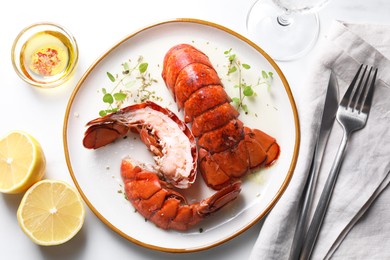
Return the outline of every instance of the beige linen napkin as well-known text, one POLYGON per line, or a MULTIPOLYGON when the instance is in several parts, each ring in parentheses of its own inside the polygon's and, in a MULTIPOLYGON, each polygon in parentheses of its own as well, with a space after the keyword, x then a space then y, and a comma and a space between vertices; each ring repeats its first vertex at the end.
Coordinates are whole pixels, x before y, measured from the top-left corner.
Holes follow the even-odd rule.
MULTIPOLYGON (((339 87, 339 96, 342 97, 361 63, 378 67, 378 74, 372 108, 366 127, 352 135, 324 222, 312 255, 312 259, 390 259, 390 188, 387 188, 390 181, 390 34, 390 26, 349 24, 341 22, 334 22, 328 35, 321 41, 319 51, 315 58, 311 71, 307 72, 309 76, 303 89, 305 95, 298 101, 301 129, 301 144, 297 166, 289 186, 283 196, 264 221, 261 231, 251 254, 251 259, 288 259, 297 220, 297 207, 307 176, 314 145, 315 137, 318 133, 320 120, 318 116, 322 112, 330 71, 336 74, 339 87)), ((314 200, 314 208, 317 203, 341 140, 342 130, 339 124, 335 122, 328 143, 321 167, 314 200)))

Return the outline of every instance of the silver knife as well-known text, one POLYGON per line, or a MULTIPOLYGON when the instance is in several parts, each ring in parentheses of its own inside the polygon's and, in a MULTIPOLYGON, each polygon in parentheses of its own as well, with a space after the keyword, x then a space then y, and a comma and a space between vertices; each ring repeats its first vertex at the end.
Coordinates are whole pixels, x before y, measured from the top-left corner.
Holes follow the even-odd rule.
POLYGON ((298 220, 292 244, 289 259, 292 260, 298 260, 300 254, 307 229, 308 217, 314 194, 316 184, 318 177, 318 173, 326 146, 335 118, 336 113, 338 106, 338 86, 335 74, 331 72, 326 95, 320 128, 320 131, 316 141, 313 156, 309 173, 302 196, 300 200, 298 209, 300 213, 298 217, 298 220))

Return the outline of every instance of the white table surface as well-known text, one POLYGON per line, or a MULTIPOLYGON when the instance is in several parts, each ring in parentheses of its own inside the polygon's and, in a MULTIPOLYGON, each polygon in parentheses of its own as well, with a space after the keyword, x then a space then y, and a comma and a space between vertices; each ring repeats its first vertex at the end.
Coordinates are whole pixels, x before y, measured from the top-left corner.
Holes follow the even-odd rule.
MULTIPOLYGON (((247 12, 254 0, 237 1, 229 0, 206 0, 186 1, 182 0, 104 1, 64 1, 36 0, 30 1, 12 0, 0 9, 0 88, 1 96, 0 107, 1 119, 0 136, 11 130, 18 129, 27 131, 38 139, 43 147, 47 158, 47 169, 45 178, 54 179, 61 179, 73 184, 65 160, 63 149, 62 131, 65 109, 69 98, 77 82, 91 64, 114 44, 129 34, 147 25, 174 18, 186 17, 207 20, 220 24, 246 36, 245 21, 247 12), (10 53, 13 40, 22 28, 39 21, 49 21, 63 25, 71 31, 77 40, 80 52, 79 64, 76 73, 72 79, 59 88, 43 90, 31 87, 18 78, 12 67, 10 53)), ((239 236, 217 247, 199 252, 183 254, 165 253, 144 248, 128 241, 110 229, 87 208, 87 214, 83 228, 73 239, 63 245, 52 247, 40 247, 31 242, 18 226, 15 212, 23 195, 12 195, 0 194, 0 259, 158 259, 247 259, 261 228, 261 221, 239 236)), ((390 0, 330 0, 329 4, 320 11, 321 27, 320 37, 326 37, 326 32, 333 19, 359 23, 369 23, 390 24, 390 0)), ((299 103, 299 95, 303 90, 300 85, 313 52, 298 60, 278 63, 289 82, 299 110, 304 109, 304 104, 299 103)))

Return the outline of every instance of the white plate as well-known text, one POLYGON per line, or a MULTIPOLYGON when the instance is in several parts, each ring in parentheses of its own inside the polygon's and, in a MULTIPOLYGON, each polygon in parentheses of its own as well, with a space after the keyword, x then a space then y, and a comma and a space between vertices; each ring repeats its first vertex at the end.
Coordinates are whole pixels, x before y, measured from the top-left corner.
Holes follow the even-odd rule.
MULTIPOLYGON (((294 100, 285 77, 275 63, 264 51, 242 36, 222 26, 205 21, 190 19, 178 19, 152 25, 128 36, 110 49, 91 66, 78 83, 69 101, 64 122, 64 139, 65 153, 68 167, 75 184, 88 206, 105 224, 125 238, 145 247, 168 252, 188 252, 201 250, 213 247, 229 240, 248 229, 264 216, 275 204, 286 188, 292 176, 298 155, 299 139, 299 122, 294 100), (120 161, 124 156, 129 155, 145 162, 152 162, 152 157, 143 144, 138 139, 128 138, 95 150, 84 149, 82 142, 86 123, 99 116, 98 111, 107 107, 102 101, 101 88, 112 89, 113 83, 107 78, 106 71, 113 74, 121 72, 121 64, 129 59, 136 60, 141 54, 149 65, 148 70, 157 81, 156 88, 157 92, 163 99, 160 104, 168 107, 182 117, 182 113, 177 111, 176 106, 161 77, 162 62, 165 54, 169 48, 180 43, 189 43, 206 53, 221 77, 229 94, 235 95, 234 82, 227 80, 227 59, 223 51, 231 49, 237 54, 242 63, 251 64, 250 73, 245 72, 247 83, 255 81, 262 70, 274 72, 274 78, 270 91, 265 86, 256 88, 257 96, 254 102, 249 103, 250 114, 239 116, 246 125, 260 129, 275 137, 280 145, 281 154, 277 162, 271 167, 259 171, 244 179, 239 199, 206 219, 198 226, 185 232, 167 231, 160 229, 137 213, 121 192, 122 186, 119 170, 120 161)), ((207 197, 213 192, 205 186, 202 178, 199 174, 196 183, 186 194, 196 193, 207 197)))

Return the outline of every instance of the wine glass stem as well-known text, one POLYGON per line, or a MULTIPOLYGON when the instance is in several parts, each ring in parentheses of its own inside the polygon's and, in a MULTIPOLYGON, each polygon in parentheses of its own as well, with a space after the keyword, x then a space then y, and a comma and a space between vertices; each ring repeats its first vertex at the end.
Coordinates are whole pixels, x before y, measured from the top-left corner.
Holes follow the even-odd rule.
POLYGON ((286 12, 282 14, 277 16, 277 21, 279 25, 284 26, 289 26, 292 22, 292 18, 289 12, 287 10, 286 12))

